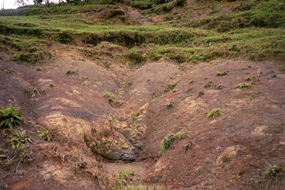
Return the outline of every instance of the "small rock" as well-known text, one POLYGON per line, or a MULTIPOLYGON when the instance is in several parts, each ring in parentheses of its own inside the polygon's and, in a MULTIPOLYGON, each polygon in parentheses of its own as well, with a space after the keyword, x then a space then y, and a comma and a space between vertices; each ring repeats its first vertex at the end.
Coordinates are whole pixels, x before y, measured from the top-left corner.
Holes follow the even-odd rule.
POLYGON ((209 163, 210 159, 208 156, 207 159, 206 157, 204 161, 206 162, 204 163, 209 163))

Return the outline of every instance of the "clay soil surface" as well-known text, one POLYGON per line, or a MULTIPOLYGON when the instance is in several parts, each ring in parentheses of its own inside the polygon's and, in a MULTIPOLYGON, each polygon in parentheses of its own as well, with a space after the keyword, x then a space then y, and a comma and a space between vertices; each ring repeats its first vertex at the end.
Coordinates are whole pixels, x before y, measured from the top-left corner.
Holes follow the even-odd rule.
MULTIPOLYGON (((284 129, 285 91, 284 87, 285 77, 284 71, 273 61, 255 62, 243 60, 218 60, 197 64, 185 63, 181 65, 163 58, 155 62, 146 62, 138 68, 118 63, 110 58, 113 64, 106 69, 101 63, 88 60, 81 61, 80 49, 75 47, 66 52, 63 51, 64 45, 55 44, 50 52, 55 52, 52 59, 41 65, 41 71, 9 61, 1 60, 1 105, 8 106, 11 101, 23 114, 24 124, 19 128, 28 130, 28 136, 33 140, 33 144, 26 143, 27 151, 23 157, 12 159, 10 165, 1 169, 1 183, 5 189, 111 189, 113 184, 121 185, 113 178, 121 171, 136 168, 133 181, 126 181, 126 184, 136 184, 142 179, 142 184, 159 185, 173 189, 257 189, 268 188, 284 189, 284 158, 285 142, 284 129), (106 126, 111 128, 105 135, 113 140, 124 141, 127 145, 121 150, 126 156, 115 158, 105 150, 95 150, 86 139, 92 129, 100 130, 106 126), (168 133, 176 134, 183 133, 161 157, 159 153, 160 144, 168 133), (37 130, 45 130, 55 131, 51 141, 37 138, 37 130), (115 94, 120 91, 120 95, 114 99, 103 95, 107 90, 115 94), (220 108, 220 115, 206 117, 210 110, 220 108), (238 87, 239 84, 250 84, 250 88, 238 87), (37 87, 41 92, 28 91, 37 87), (138 134, 132 134, 134 139, 128 137, 129 133, 134 133, 138 134), (178 92, 180 93, 169 98, 168 96, 178 92), (223 72, 227 72, 225 76, 218 76, 223 72), (118 105, 114 106, 114 101, 119 101, 118 105), (130 151, 130 160, 126 154, 130 151), (276 167, 276 172, 272 171, 272 167, 276 167), (173 106, 166 106, 171 102, 173 106), (84 162, 89 167, 84 167, 84 162)), ((1 147, 10 155, 16 154, 5 137, 11 135, 8 130, 2 130, 1 147)), ((109 145, 115 153, 120 148, 109 145)))
MULTIPOLYGON (((13 61, 9 58, 22 52, 0 41, 0 105, 7 107, 14 104, 22 114, 22 124, 11 129, 7 128, 0 128, 0 189, 19 190, 29 189, 34 190, 48 190, 53 189, 65 190, 157 189, 198 190, 250 189, 255 190, 266 189, 285 190, 285 69, 281 50, 269 55, 264 54, 262 60, 250 59, 250 56, 216 58, 206 61, 188 61, 178 62, 168 57, 161 56, 156 59, 146 58, 142 49, 140 56, 144 58, 139 64, 125 56, 129 47, 109 40, 91 44, 61 43, 53 41, 41 45, 48 54, 40 60, 21 60, 13 61), (25 130, 26 134, 17 149, 12 148, 13 138, 25 130)), ((135 23, 148 26, 167 19, 161 14, 146 16, 134 8, 128 8, 128 23, 135 23)), ((212 12, 210 8, 205 11, 201 8, 187 15, 197 19, 212 12)), ((228 8, 222 8, 211 14, 224 14, 233 11, 228 8)), ((187 1, 187 7, 198 6, 198 1, 187 1)), ((112 21, 122 24, 122 20, 115 17, 112 21)), ((174 17, 180 8, 175 7, 172 12, 174 17)), ((205 25, 200 28, 209 27, 205 25)))

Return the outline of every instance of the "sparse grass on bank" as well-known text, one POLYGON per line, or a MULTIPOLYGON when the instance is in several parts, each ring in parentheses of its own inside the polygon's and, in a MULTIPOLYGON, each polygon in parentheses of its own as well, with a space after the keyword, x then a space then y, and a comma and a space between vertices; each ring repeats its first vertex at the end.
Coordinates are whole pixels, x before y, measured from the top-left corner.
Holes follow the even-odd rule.
POLYGON ((207 25, 209 29, 216 28, 220 32, 230 31, 239 28, 245 28, 253 26, 258 27, 285 28, 284 22, 285 18, 284 10, 285 4, 284 0, 269 0, 253 1, 255 0, 247 2, 243 2, 239 4, 232 7, 233 12, 227 14, 219 15, 220 14, 207 16, 199 19, 188 19, 186 26, 197 27, 207 25))
POLYGON ((178 140, 188 137, 190 133, 190 125, 189 128, 176 133, 173 133, 171 132, 166 135, 162 141, 159 148, 159 154, 162 155, 163 155, 168 148, 177 140, 178 140))
POLYGON ((208 112, 207 116, 208 118, 217 116, 221 115, 221 113, 220 108, 215 108, 217 109, 214 109, 209 112, 208 112))

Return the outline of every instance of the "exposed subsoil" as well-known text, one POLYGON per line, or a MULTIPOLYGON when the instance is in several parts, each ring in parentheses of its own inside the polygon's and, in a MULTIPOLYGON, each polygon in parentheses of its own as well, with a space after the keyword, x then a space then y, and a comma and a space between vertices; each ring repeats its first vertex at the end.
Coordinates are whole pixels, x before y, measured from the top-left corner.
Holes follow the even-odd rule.
MULTIPOLYGON (((117 173, 129 168, 137 168, 136 176, 144 179, 144 183, 165 185, 173 189, 264 189, 284 189, 284 158, 285 142, 284 129, 285 91, 284 87, 285 73, 274 61, 252 62, 244 60, 217 60, 201 64, 184 63, 180 65, 165 59, 154 62, 145 62, 139 68, 127 66, 122 59, 117 62, 110 56, 105 56, 111 63, 106 67, 101 60, 85 59, 80 48, 72 47, 65 51, 66 45, 53 44, 50 48, 54 58, 30 68, 10 61, 1 60, 1 105, 8 106, 10 102, 17 105, 19 110, 24 114, 24 122, 21 128, 29 130, 28 134, 34 143, 27 146, 29 151, 28 158, 16 159, 8 166, 1 169, 1 179, 2 189, 112 189, 112 184, 117 183, 114 178, 117 173), (190 125, 190 133, 182 139, 175 141, 163 156, 159 156, 159 145, 167 134, 185 131, 190 125), (102 146, 100 150, 93 147, 90 133, 120 143, 102 146), (55 132, 54 139, 50 142, 37 138, 37 130, 45 129, 55 132), (120 102, 115 108, 102 94, 107 91, 116 93, 121 92, 118 98, 120 102), (208 118, 206 114, 215 108, 220 108, 221 115, 208 118), (42 90, 40 94, 26 93, 34 86, 42 90), (270 170, 272 165, 282 168, 272 176, 270 170), (252 84, 250 88, 237 88, 238 83, 252 84), (137 117, 134 122, 130 122, 131 112, 137 112, 137 117), (169 98, 174 88, 180 93, 169 98), (217 76, 221 71, 228 71, 226 76, 217 76), (167 107, 166 102, 174 102, 174 107, 167 107), (77 167, 85 162, 89 168, 77 167), (133 140, 127 134, 136 132, 133 140), (104 149, 112 149, 111 153, 104 149), (172 84, 172 89, 167 87, 172 84), (122 156, 116 157, 116 153, 122 156)), ((12 155, 13 150, 3 135, 1 147, 12 155)))

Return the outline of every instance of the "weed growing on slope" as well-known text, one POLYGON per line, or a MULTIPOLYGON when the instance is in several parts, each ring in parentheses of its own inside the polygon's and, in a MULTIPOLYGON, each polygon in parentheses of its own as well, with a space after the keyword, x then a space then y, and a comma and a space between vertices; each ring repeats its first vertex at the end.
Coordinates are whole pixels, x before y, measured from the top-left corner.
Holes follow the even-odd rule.
POLYGON ((244 79, 246 81, 255 81, 256 80, 255 76, 249 76, 244 79))
MULTIPOLYGON (((121 171, 121 172, 117 174, 116 179, 117 183, 118 181, 121 186, 122 187, 127 186, 130 181, 132 181, 132 179, 136 172, 136 168, 131 168, 129 169, 125 169, 121 171)), ((114 185, 113 185, 116 190, 117 188, 116 184, 115 183, 114 185)))
POLYGON ((235 87, 238 88, 250 88, 251 86, 251 84, 247 83, 240 83, 235 87))
POLYGON ((216 108, 216 109, 211 110, 207 115, 208 119, 210 117, 213 117, 221 115, 221 113, 220 108, 216 108))
POLYGON ((220 84, 216 86, 216 88, 221 90, 221 89, 224 87, 220 84))
POLYGON ((188 84, 192 84, 194 81, 193 80, 189 80, 188 83, 188 84))
POLYGON ((14 150, 18 149, 21 144, 27 142, 33 143, 32 142, 32 140, 31 139, 26 137, 26 130, 23 131, 19 133, 16 131, 15 130, 15 134, 10 140, 11 144, 12 142, 12 147, 14 150))
POLYGON ((160 148, 160 155, 163 155, 165 153, 166 149, 168 149, 173 143, 177 137, 172 133, 170 133, 166 135, 161 143, 159 150, 160 148))
MULTIPOLYGON (((119 95, 117 95, 121 92, 119 92, 116 94, 112 92, 108 91, 104 91, 102 94, 103 97, 108 101, 111 106, 119 106, 121 103, 119 99, 119 95)), ((123 87, 123 88, 125 87, 125 83, 123 87)))
POLYGON ((174 103, 176 102, 173 101, 171 102, 167 102, 166 105, 168 107, 174 107, 174 103))
POLYGON ((228 74, 228 71, 224 71, 217 73, 217 76, 224 76, 228 74))
POLYGON ((25 90, 25 93, 29 96, 27 97, 32 98, 40 96, 40 94, 44 93, 44 90, 41 90, 41 88, 36 86, 34 87, 32 87, 25 90))
POLYGON ((267 176, 270 177, 275 177, 277 173, 281 172, 282 170, 282 168, 281 167, 274 164, 275 165, 271 165, 269 164, 270 167, 267 173, 267 176))
POLYGON ((45 131, 37 130, 37 134, 38 132, 39 134, 37 138, 40 138, 38 139, 43 138, 45 139, 43 140, 51 141, 53 138, 53 133, 55 133, 47 130, 47 129, 43 130, 45 131))
POLYGON ((163 85, 164 91, 164 92, 168 92, 174 88, 175 86, 175 84, 169 83, 165 85, 163 85))
POLYGON ((68 70, 65 74, 70 75, 77 74, 79 74, 75 71, 68 70))
POLYGON ((11 129, 16 126, 21 124, 22 118, 21 120, 22 113, 15 111, 16 110, 16 106, 14 106, 10 105, 10 106, 6 108, 3 106, 1 106, 0 115, 0 127, 3 128, 9 127, 11 129))
POLYGON ((159 97, 154 93, 153 94, 151 98, 151 102, 152 101, 157 98, 159 97))
POLYGON ((112 92, 108 91, 104 91, 102 94, 102 95, 104 98, 111 97, 116 97, 116 95, 112 92))
POLYGON ((189 128, 185 130, 180 132, 174 133, 171 132, 166 135, 162 141, 159 148, 159 154, 162 155, 163 155, 168 148, 176 141, 174 140, 179 140, 184 138, 188 136, 190 133, 190 125, 189 128))
POLYGON ((130 116, 128 116, 128 119, 130 123, 135 123, 138 119, 139 113, 137 112, 131 112, 130 116))

